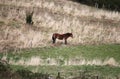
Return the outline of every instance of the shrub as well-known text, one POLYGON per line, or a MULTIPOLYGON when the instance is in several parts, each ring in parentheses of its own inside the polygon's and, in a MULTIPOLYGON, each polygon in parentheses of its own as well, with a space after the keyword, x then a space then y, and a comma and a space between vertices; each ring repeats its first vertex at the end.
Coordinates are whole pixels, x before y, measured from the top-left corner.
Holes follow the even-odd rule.
POLYGON ((33 16, 33 11, 31 12, 26 12, 26 23, 29 24, 33 24, 32 18, 33 16))

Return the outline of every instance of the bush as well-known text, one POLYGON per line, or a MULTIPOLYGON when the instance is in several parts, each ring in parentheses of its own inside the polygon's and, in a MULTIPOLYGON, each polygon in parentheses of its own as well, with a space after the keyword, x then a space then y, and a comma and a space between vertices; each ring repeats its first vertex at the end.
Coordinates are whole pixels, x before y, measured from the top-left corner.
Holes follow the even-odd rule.
POLYGON ((32 18, 33 16, 33 11, 31 12, 26 12, 26 23, 29 24, 33 24, 32 18))

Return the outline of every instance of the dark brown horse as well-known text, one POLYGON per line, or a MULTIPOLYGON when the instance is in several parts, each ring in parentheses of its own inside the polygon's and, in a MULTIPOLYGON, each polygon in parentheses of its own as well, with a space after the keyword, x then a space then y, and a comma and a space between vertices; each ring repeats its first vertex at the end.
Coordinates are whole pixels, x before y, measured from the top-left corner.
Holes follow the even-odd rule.
POLYGON ((58 33, 54 33, 52 36, 53 45, 56 41, 56 39, 63 40, 65 40, 65 44, 67 44, 67 40, 70 36, 71 37, 73 38, 73 34, 71 33, 60 34, 58 33))

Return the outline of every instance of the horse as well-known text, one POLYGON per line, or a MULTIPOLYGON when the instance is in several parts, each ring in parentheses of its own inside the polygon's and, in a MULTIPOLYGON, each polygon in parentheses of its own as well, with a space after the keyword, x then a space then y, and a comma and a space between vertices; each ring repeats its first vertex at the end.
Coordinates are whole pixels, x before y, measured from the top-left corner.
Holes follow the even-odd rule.
POLYGON ((71 37, 73 38, 73 34, 71 33, 60 34, 58 33, 54 33, 52 36, 53 45, 56 41, 56 39, 63 40, 65 40, 65 44, 67 44, 67 40, 70 36, 71 37))

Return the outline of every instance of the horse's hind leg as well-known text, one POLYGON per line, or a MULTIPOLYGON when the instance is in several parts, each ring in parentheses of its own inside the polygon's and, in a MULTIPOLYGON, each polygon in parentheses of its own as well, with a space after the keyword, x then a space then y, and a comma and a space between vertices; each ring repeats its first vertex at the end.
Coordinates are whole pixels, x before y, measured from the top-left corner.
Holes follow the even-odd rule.
POLYGON ((52 37, 53 43, 54 44, 56 40, 56 38, 52 37))
POLYGON ((55 38, 53 41, 53 45, 56 41, 56 40, 55 38))

